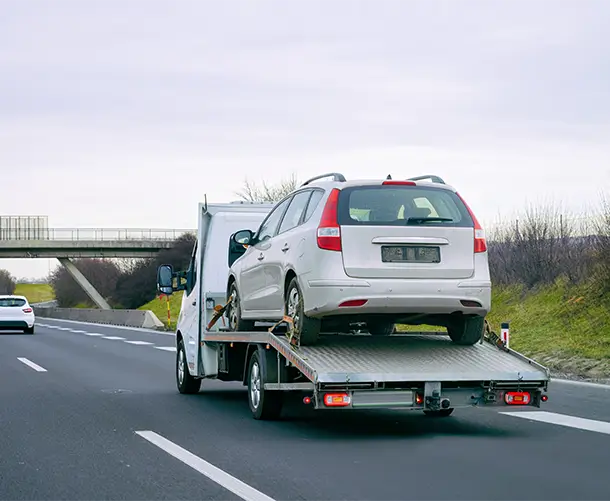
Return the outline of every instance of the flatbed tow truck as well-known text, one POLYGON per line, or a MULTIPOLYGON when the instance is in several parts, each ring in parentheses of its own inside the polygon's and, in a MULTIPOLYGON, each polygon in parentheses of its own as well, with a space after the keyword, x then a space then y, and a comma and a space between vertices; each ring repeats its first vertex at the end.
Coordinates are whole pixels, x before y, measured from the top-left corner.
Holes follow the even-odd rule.
POLYGON ((199 204, 198 236, 187 272, 176 272, 166 264, 159 268, 157 280, 159 291, 165 294, 184 289, 181 311, 176 330, 176 383, 181 394, 198 393, 205 378, 240 382, 247 387, 250 410, 255 419, 279 419, 286 392, 301 392, 304 403, 316 409, 331 410, 397 408, 422 411, 429 416, 446 417, 456 408, 502 406, 540 407, 548 398, 549 370, 535 361, 509 348, 505 342, 487 326, 478 343, 471 346, 460 346, 453 343, 445 333, 398 333, 385 337, 374 337, 366 333, 340 334, 323 334, 314 346, 298 346, 290 336, 290 318, 246 332, 230 332, 223 328, 225 308, 229 301, 226 284, 231 253, 230 236, 247 226, 256 229, 273 206, 268 204, 209 204, 199 204))

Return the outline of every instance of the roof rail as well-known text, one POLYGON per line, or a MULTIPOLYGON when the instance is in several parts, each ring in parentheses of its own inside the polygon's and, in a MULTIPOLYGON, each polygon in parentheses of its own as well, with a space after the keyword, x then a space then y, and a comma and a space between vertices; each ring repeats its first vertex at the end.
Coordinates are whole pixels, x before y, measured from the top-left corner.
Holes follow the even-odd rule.
POLYGON ((434 183, 442 184, 446 184, 443 179, 438 176, 434 175, 424 175, 420 176, 414 177, 407 179, 411 181, 416 181, 420 180, 429 179, 434 183))
POLYGON ((333 181, 338 182, 346 182, 346 178, 342 174, 338 173, 328 173, 322 175, 316 176, 304 182, 301 186, 304 186, 309 184, 314 181, 328 177, 333 177, 333 181))

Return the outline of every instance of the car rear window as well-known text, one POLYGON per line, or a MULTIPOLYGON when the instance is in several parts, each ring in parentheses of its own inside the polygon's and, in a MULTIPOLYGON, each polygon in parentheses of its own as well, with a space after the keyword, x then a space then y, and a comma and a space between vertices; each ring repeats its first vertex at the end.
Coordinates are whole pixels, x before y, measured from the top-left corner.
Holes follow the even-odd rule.
POLYGON ((382 186, 376 185, 352 187, 342 190, 338 208, 340 225, 355 225, 414 226, 419 225, 434 226, 474 227, 473 221, 465 205, 455 193, 444 189, 412 186, 382 186))
POLYGON ((26 301, 20 298, 0 298, 0 307, 20 307, 25 305, 26 301))

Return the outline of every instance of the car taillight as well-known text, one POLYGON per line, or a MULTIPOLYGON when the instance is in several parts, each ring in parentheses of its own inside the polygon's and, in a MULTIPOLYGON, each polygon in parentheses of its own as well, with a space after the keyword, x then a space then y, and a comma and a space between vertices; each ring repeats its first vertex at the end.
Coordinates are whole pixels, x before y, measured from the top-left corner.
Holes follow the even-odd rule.
POLYGON ((22 311, 25 313, 32 313, 33 311, 33 309, 31 308, 24 308, 22 311))
POLYGON ((482 253, 487 251, 487 246, 485 232, 473 212, 468 205, 464 199, 458 194, 457 195, 460 199, 468 211, 473 221, 474 225, 474 253, 482 253))
POLYGON ((338 199, 340 191, 335 187, 331 192, 325 205, 317 231, 317 244, 320 249, 342 252, 342 248, 340 227, 338 223, 338 199))

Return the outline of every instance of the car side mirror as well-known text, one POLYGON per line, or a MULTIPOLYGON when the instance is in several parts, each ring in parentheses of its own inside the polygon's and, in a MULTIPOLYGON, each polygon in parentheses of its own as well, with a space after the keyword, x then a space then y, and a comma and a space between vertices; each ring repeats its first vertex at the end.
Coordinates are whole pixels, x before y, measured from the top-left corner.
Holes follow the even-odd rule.
POLYGON ((246 252, 248 246, 252 245, 254 242, 254 233, 250 230, 242 230, 231 235, 229 243, 228 262, 228 266, 231 267, 234 262, 246 252))
POLYGON ((173 283, 174 273, 172 265, 162 265, 158 267, 157 276, 157 288, 162 294, 171 295, 174 291, 173 283))
POLYGON ((232 241, 237 244, 244 245, 251 245, 253 241, 254 237, 254 232, 250 230, 241 230, 232 235, 232 241))

